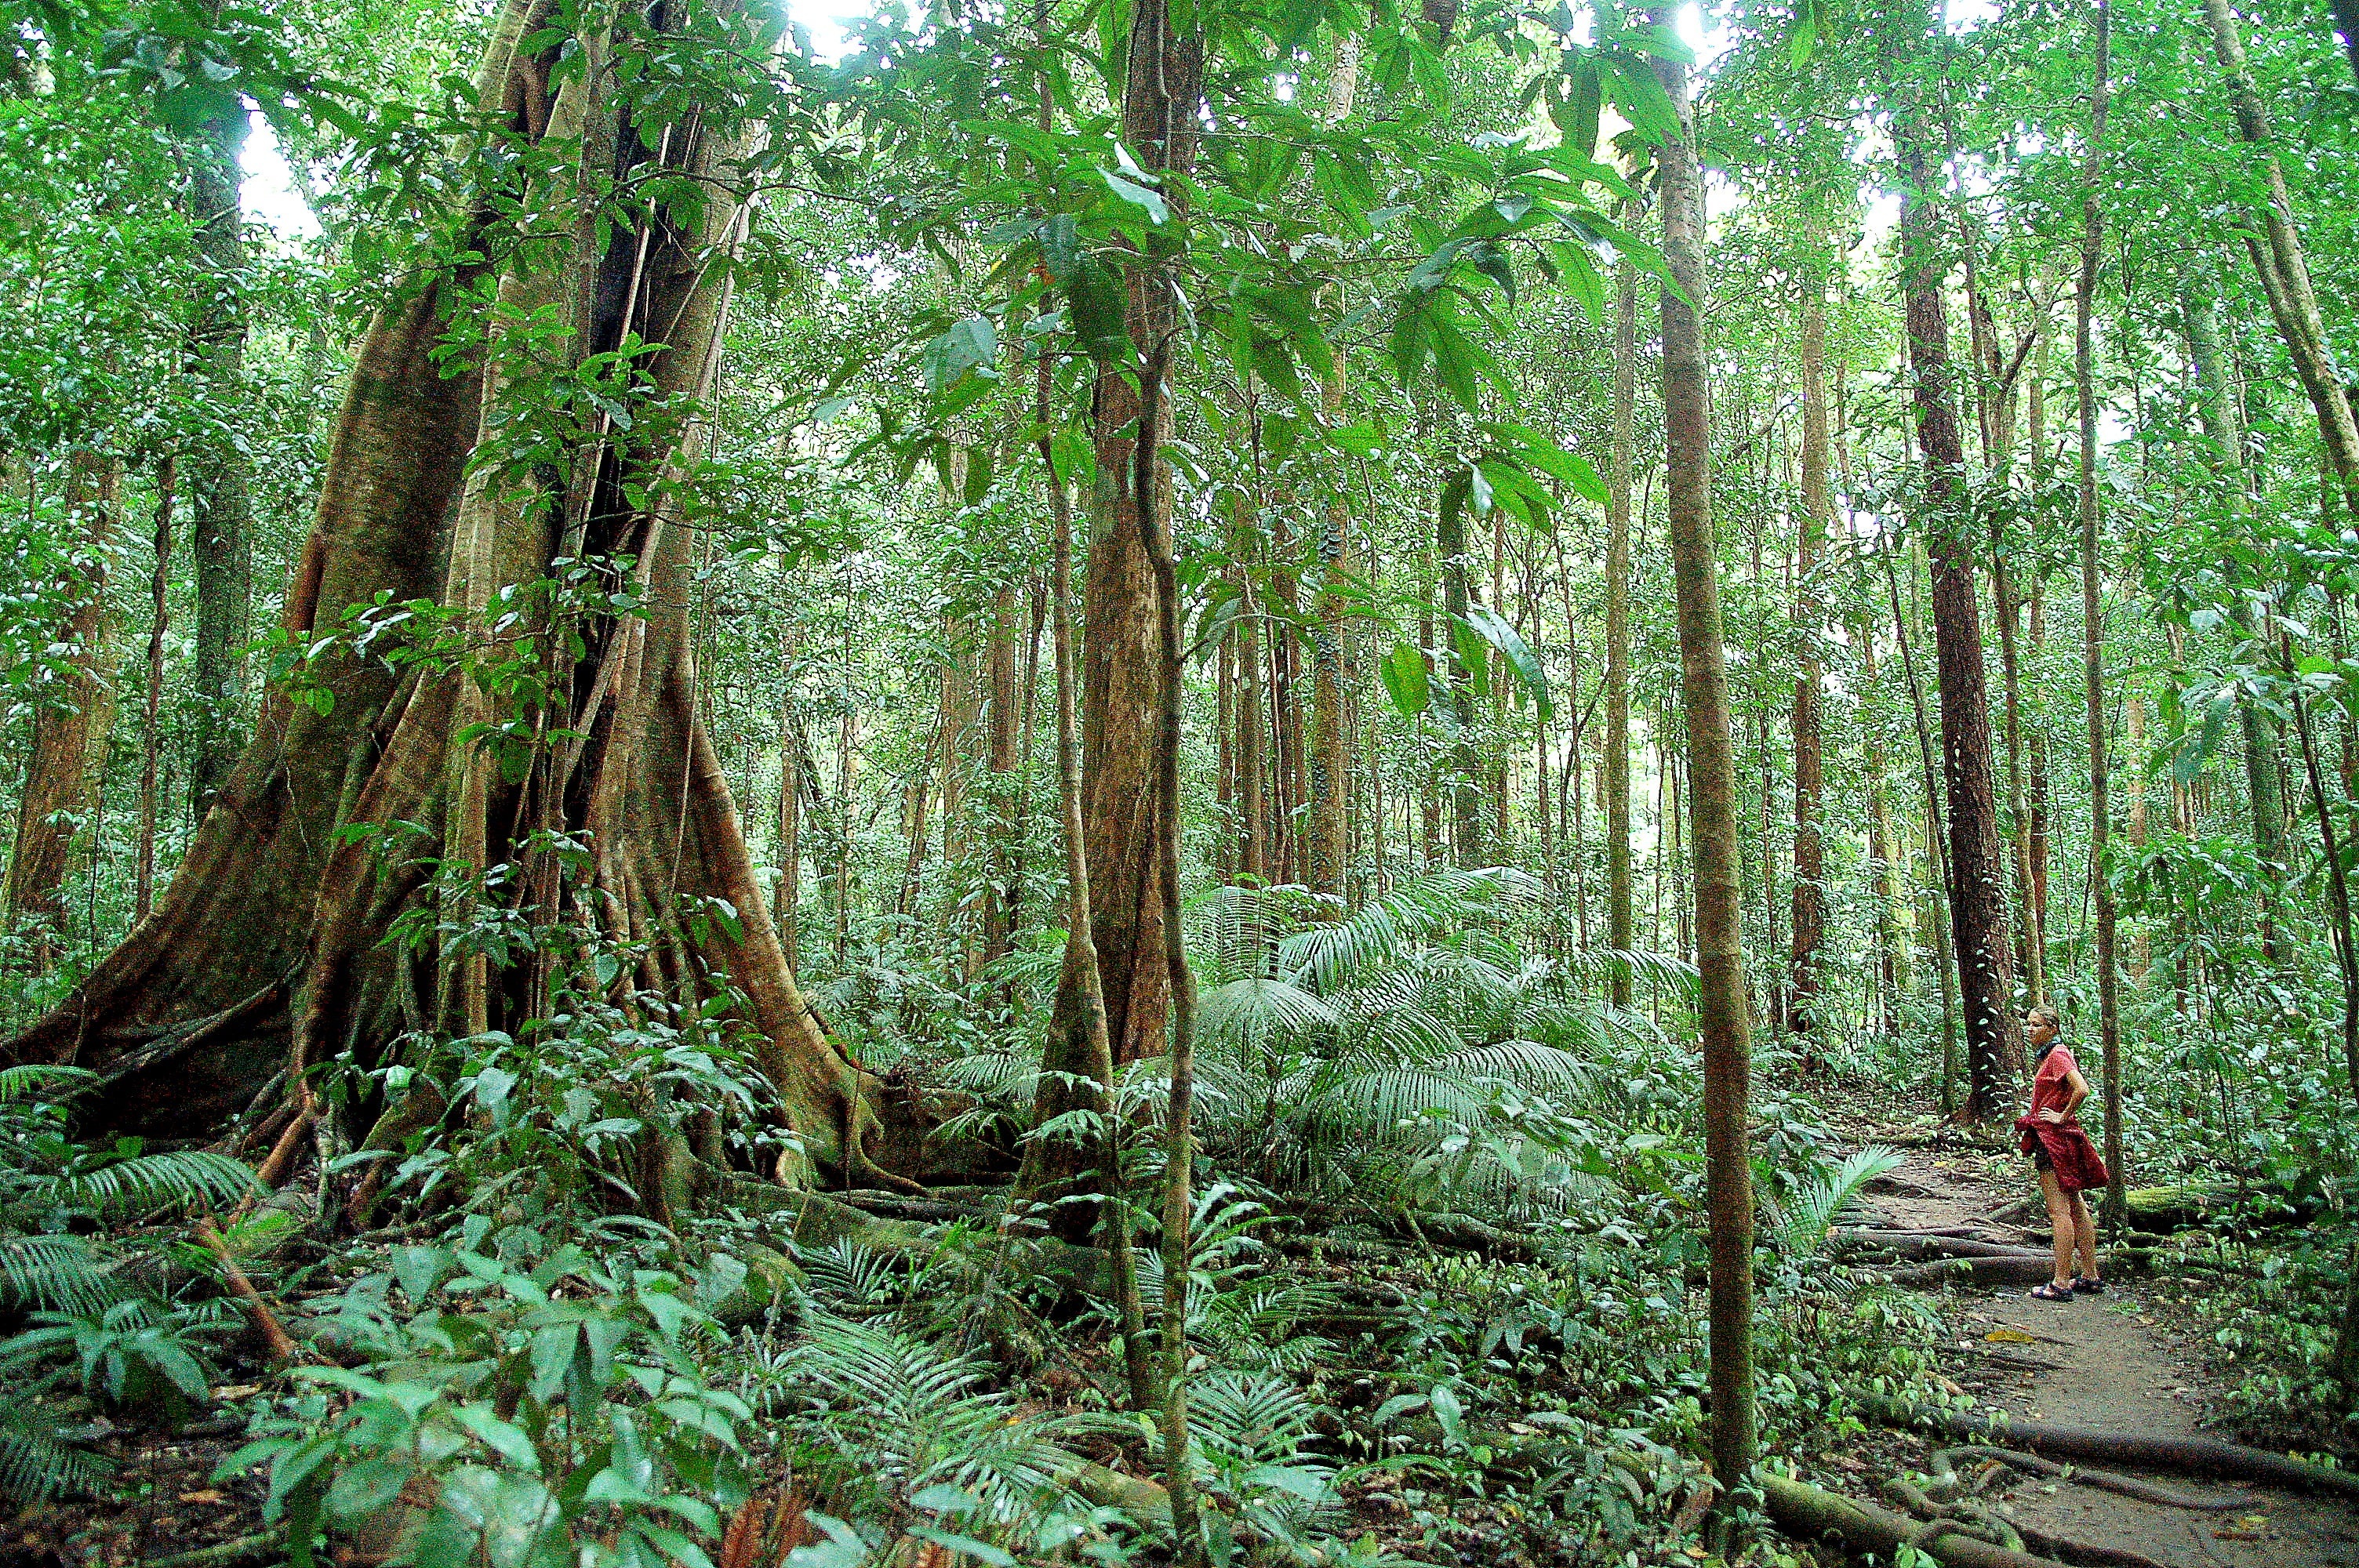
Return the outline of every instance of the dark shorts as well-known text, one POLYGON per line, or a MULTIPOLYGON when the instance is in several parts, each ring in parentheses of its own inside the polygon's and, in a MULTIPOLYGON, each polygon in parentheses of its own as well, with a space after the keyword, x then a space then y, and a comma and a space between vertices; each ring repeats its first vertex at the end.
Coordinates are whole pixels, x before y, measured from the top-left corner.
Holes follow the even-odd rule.
POLYGON ((2036 1147, 2032 1156, 2036 1172, 2047 1172, 2053 1169, 2053 1162, 2043 1141, 2036 1147))

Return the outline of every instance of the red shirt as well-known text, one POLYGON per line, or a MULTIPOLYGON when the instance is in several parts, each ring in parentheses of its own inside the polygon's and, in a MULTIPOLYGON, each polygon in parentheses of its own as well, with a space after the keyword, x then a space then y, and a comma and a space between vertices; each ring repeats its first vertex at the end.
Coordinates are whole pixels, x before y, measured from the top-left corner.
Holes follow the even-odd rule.
POLYGON ((2030 1108, 2033 1114, 2049 1108, 2063 1112, 2073 1093, 2067 1076, 2077 1071, 2077 1063, 2069 1048, 2059 1043, 2050 1047, 2039 1063, 2033 1084, 2030 1108))

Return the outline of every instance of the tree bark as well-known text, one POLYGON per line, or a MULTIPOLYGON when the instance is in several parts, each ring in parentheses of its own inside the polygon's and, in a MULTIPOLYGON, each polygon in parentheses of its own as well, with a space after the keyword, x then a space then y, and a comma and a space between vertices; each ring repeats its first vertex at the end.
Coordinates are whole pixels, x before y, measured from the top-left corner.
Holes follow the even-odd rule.
MULTIPOLYGON (((1630 509, 1636 373, 1636 326, 1637 290, 1636 265, 1625 257, 1618 261, 1614 382, 1613 445, 1608 487, 1608 539, 1605 569, 1605 721, 1601 780, 1606 813, 1607 945, 1615 955, 1630 953, 1634 943, 1629 763, 1631 513, 1630 509)), ((1611 1000, 1617 1009, 1632 1006, 1632 976, 1627 960, 1615 957, 1611 963, 1611 1000)))
MULTIPOLYGON (((377 598, 434 600, 469 637, 477 659, 516 655, 490 625, 487 609, 547 579, 552 559, 636 562, 628 576, 607 567, 597 587, 635 596, 644 611, 567 611, 582 655, 551 625, 538 637, 549 705, 518 713, 449 662, 397 669, 339 643, 314 661, 328 702, 277 689, 158 909, 51 1014, 8 1046, 13 1060, 75 1060, 100 1072, 110 1126, 179 1136, 211 1130, 283 1069, 297 1099, 310 1105, 310 1070, 337 1057, 373 1066, 416 1025, 413 956, 385 940, 391 918, 429 891, 429 871, 511 869, 519 911, 537 924, 589 927, 663 953, 667 987, 690 1003, 726 981, 743 997, 755 1054, 800 1146, 778 1172, 785 1180, 877 1177, 864 1144, 877 1124, 872 1086, 820 1033, 786 965, 724 778, 697 711, 688 621, 692 534, 669 498, 645 509, 627 499, 691 472, 700 427, 596 427, 553 464, 505 445, 531 417, 545 337, 528 364, 499 335, 509 319, 561 319, 571 362, 613 351, 628 331, 655 342, 627 395, 650 402, 701 402, 714 384, 730 269, 709 265, 737 243, 745 215, 735 194, 742 146, 759 128, 681 108, 661 122, 622 97, 595 21, 574 31, 549 0, 513 0, 495 20, 475 85, 485 144, 581 148, 549 181, 495 183, 453 218, 456 263, 379 313, 362 343, 340 416, 314 527, 285 600, 283 626, 299 639, 321 635, 377 598), (488 285, 509 308, 459 354, 450 351, 458 303, 488 285), (577 737, 495 760, 473 727, 493 723, 577 737), (353 826, 422 823, 426 841, 385 856, 353 826), (552 243, 514 248, 495 242, 503 211, 528 213, 552 243), (590 869, 572 876, 538 846, 555 832, 591 845, 590 869), (685 183, 704 193, 692 213, 637 194, 685 183), (738 912, 734 923, 682 918, 715 899, 738 912), (611 200, 592 200, 617 169, 634 181, 611 200), (584 68, 556 75, 560 50, 578 50, 584 68)), ((465 948, 436 952, 431 1030, 519 1028, 548 993, 549 972, 531 961, 498 972, 465 948)), ((473 890, 443 902, 445 915, 470 914, 473 890)))
POLYGON ((2021 1055, 1997 827, 1985 669, 1964 476, 1964 454, 1956 416, 1930 168, 1914 104, 1903 103, 1894 116, 1893 131, 1908 189, 1902 214, 1903 284, 1919 443, 1924 468, 1922 524, 1929 542, 1948 820, 1951 918, 1966 1024, 1968 1097, 1959 1114, 1972 1122, 2011 1115, 2011 1064, 2021 1055))
POLYGON ((194 817, 201 821, 243 752, 246 688, 245 646, 251 642, 252 522, 247 460, 232 432, 247 400, 243 382, 245 246, 239 157, 249 129, 242 102, 204 121, 189 150, 188 204, 197 232, 196 308, 189 336, 192 372, 216 423, 188 456, 197 595, 195 637, 196 732, 190 780, 194 817))
POLYGON ((2299 234, 2293 222, 2291 199, 2275 148, 2269 118, 2253 80, 2229 0, 2203 0, 2203 10, 2243 142, 2256 152, 2267 191, 2262 205, 2263 237, 2248 242, 2272 313, 2299 377, 2310 399, 2330 464, 2343 491, 2345 506, 2359 510, 2359 431, 2327 338, 2299 234))
POLYGON ((1456 863, 1465 869, 1484 864, 1482 785, 1475 730, 1477 713, 1473 672, 1467 664, 1463 629, 1470 601, 1465 513, 1472 483, 1463 470, 1446 481, 1441 492, 1436 541, 1442 571, 1445 611, 1448 617, 1448 680, 1453 731, 1450 754, 1452 846, 1456 863))
POLYGON ((49 643, 64 651, 48 659, 36 679, 31 738, 7 881, 8 910, 14 925, 31 935, 34 967, 43 973, 54 963, 66 922, 63 891, 74 845, 95 808, 113 718, 112 687, 106 674, 108 627, 104 606, 107 569, 120 504, 120 465, 114 458, 79 449, 69 455, 65 490, 66 537, 72 541, 72 558, 65 567, 62 614, 49 643))
MULTIPOLYGON (((1676 581, 1692 800, 1692 877, 1696 895, 1700 1026, 1703 1056, 1710 1249, 1710 1374, 1714 1473, 1732 1489, 1748 1479, 1756 1456, 1752 1346, 1754 1224, 1748 1147, 1749 1029, 1741 945, 1742 903, 1734 763, 1710 500, 1710 429, 1701 316, 1705 298, 1703 189, 1693 147, 1686 66, 1658 59, 1656 69, 1681 124, 1660 150, 1665 258, 1674 285, 1661 290, 1667 491, 1676 581)), ((1669 25, 1669 11, 1656 11, 1658 24, 1669 25)))
MULTIPOLYGON (((2220 329, 2217 294, 2209 257, 2199 254, 2181 273, 2181 304, 2201 424, 2211 452, 2209 465, 2220 481, 2221 497, 2234 518, 2249 520, 2252 502, 2246 484, 2243 432, 2231 389, 2220 329)), ((2281 927, 2274 891, 2288 867, 2284 801, 2275 722, 2255 703, 2242 702, 2237 707, 2252 838, 2260 860, 2277 870, 2266 878, 2260 911, 2262 945, 2271 963, 2282 970, 2294 961, 2290 935, 2281 927)), ((2248 643, 2256 636, 2251 611, 2242 591, 2234 591, 2231 605, 2234 622, 2248 643)))
POLYGON ((2083 226, 2076 300, 2074 362, 2080 430, 2078 477, 2085 701, 2090 763, 2091 864, 2103 1076, 2105 1156, 2110 1178, 2106 1207, 2116 1226, 2125 1222, 2126 1163, 2123 1142, 2120 1057, 2119 979, 2115 958, 2115 906, 2106 867, 2111 833, 2099 545, 2102 515, 2097 479, 2097 403, 2093 373, 2093 315, 2102 233, 2103 139, 2108 108, 2110 24, 2109 0, 2096 0, 2090 140, 2083 172, 2083 226))
POLYGON ((158 497, 155 514, 149 633, 147 650, 140 797, 140 831, 136 885, 136 921, 146 921, 153 909, 159 811, 160 719, 165 675, 165 645, 168 616, 169 569, 172 551, 171 520, 175 502, 176 460, 168 454, 158 464, 158 497))
MULTIPOLYGON (((1335 490, 1324 510, 1320 543, 1321 587, 1316 597, 1310 752, 1311 814, 1308 881, 1311 892, 1326 900, 1321 914, 1341 919, 1345 908, 1353 730, 1347 712, 1349 685, 1356 672, 1344 600, 1353 568, 1349 514, 1338 474, 1335 490)), ((1359 38, 1351 34, 1342 41, 1331 78, 1327 122, 1336 124, 1350 114, 1358 78, 1359 38)), ((1346 393, 1344 354, 1339 343, 1321 389, 1321 409, 1331 426, 1340 420, 1346 393)))
MULTIPOLYGON (((1824 633, 1812 609, 1822 589, 1816 581, 1822 536, 1833 513, 1829 481, 1824 298, 1825 267, 1814 259, 1808 267, 1800 334, 1802 440, 1800 462, 1801 504, 1793 604, 1799 650, 1792 708, 1795 833, 1790 920, 1789 1029, 1795 1034, 1810 1035, 1818 1029, 1819 950, 1825 925, 1825 855, 1821 833, 1823 771, 1818 701, 1822 673, 1817 647, 1824 633)), ((1821 236, 1812 231, 1803 243, 1817 247, 1821 236)), ((1806 1059, 1815 1059, 1815 1050, 1806 1046, 1806 1059)))
MULTIPOLYGON (((1084 817, 1096 961, 1113 1070, 1165 1051, 1174 979, 1167 945, 1162 838, 1169 831, 1158 783, 1167 707, 1162 591, 1154 542, 1169 532, 1170 479, 1153 459, 1170 416, 1162 378, 1180 320, 1169 262, 1153 254, 1136 256, 1125 269, 1128 362, 1111 355, 1099 362, 1091 414, 1095 457, 1084 611, 1082 750, 1084 817)), ((1174 27, 1160 4, 1146 0, 1133 11, 1121 138, 1147 174, 1185 176, 1195 161, 1202 65, 1201 39, 1174 27)), ((1082 1021, 1081 956, 1069 946, 1044 1050, 1044 1076, 1035 1108, 1037 1125, 1082 1106, 1072 1084, 1091 1080, 1082 1021)), ((1082 1173, 1073 1155, 1051 1150, 1028 1162, 1023 1191, 1035 1200, 1075 1189, 1082 1173)), ((1093 1205, 1064 1204, 1056 1223, 1067 1240, 1079 1240, 1094 1222, 1093 1205)))

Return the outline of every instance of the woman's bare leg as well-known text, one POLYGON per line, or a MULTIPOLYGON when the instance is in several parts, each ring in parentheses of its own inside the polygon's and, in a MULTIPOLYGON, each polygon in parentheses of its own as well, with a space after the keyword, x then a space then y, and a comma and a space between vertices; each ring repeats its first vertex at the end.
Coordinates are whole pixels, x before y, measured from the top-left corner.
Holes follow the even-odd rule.
POLYGON ((2059 1288, 2069 1287, 2072 1278, 2071 1270, 2077 1235, 2071 1200, 2062 1189, 2058 1176, 2051 1168, 2039 1171, 2040 1185, 2050 1221, 2053 1242, 2053 1265, 2051 1282, 2059 1288))
POLYGON ((2082 1265, 2079 1271, 2082 1277, 2093 1281, 2100 1279, 2096 1256, 2096 1234, 2093 1217, 2083 1194, 2077 1191, 2069 1195, 2076 1250, 2082 1265))

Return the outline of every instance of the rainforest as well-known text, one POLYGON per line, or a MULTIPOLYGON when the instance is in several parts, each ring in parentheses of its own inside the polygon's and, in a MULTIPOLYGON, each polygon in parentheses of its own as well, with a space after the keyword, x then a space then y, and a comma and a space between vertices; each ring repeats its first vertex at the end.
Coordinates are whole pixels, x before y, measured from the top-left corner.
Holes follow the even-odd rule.
POLYGON ((2359 0, 0 0, 0 1564, 7 1568, 1375 1568, 1391 1564, 2359 1568, 2359 0))

